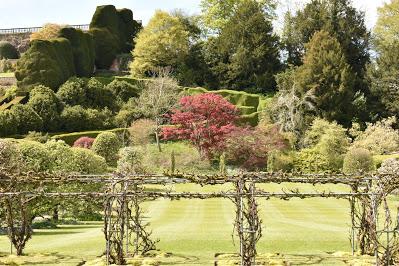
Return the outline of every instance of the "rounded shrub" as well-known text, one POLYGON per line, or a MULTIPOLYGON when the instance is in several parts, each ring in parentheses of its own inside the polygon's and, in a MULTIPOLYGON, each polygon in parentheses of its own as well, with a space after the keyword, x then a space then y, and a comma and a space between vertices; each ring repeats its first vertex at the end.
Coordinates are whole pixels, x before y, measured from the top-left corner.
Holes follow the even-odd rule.
POLYGON ((267 170, 271 172, 281 171, 284 172, 289 172, 293 170, 294 164, 293 158, 291 155, 281 151, 276 150, 269 153, 267 161, 267 170))
POLYGON ((139 94, 140 89, 138 87, 131 84, 125 81, 121 81, 116 79, 107 85, 107 89, 112 92, 119 104, 122 104, 127 102, 130 98, 137 97, 139 94))
POLYGON ((367 149, 361 148, 351 148, 346 154, 344 158, 343 168, 343 172, 346 173, 350 174, 357 173, 365 173, 374 170, 374 164, 372 154, 367 149))
POLYGON ((19 164, 20 155, 16 144, 9 140, 4 139, 0 139, 0 168, 12 169, 19 164))
POLYGON ((59 100, 52 89, 40 85, 33 88, 30 93, 30 97, 28 103, 29 106, 39 115, 43 122, 43 129, 46 131, 55 131, 59 129, 59 125, 60 121, 59 120, 60 114, 62 107, 59 100))
POLYGON ((21 159, 26 170, 37 172, 41 172, 50 171, 52 166, 52 159, 48 151, 43 144, 34 141, 30 141, 24 140, 19 143, 18 146, 21 155, 21 159))
POLYGON ((19 104, 15 104, 11 109, 11 112, 15 122, 16 130, 18 134, 25 134, 29 132, 30 131, 42 131, 43 126, 43 122, 42 118, 38 115, 32 107, 28 105, 19 104))
POLYGON ((86 100, 86 94, 85 90, 86 86, 86 80, 79 78, 74 77, 67 80, 59 89, 56 94, 60 101, 62 101, 64 104, 73 106, 74 105, 84 105, 86 100))
POLYGON ((81 131, 87 129, 87 120, 88 120, 86 111, 82 106, 78 105, 74 106, 66 106, 62 112, 61 114, 62 128, 63 130, 68 132, 81 131))
POLYGON ((17 59, 19 58, 19 54, 17 49, 9 42, 5 41, 0 41, 0 59, 17 59))
POLYGON ((306 173, 313 173, 330 172, 334 169, 331 169, 328 157, 325 155, 320 153, 317 149, 313 148, 307 148, 295 153, 294 156, 294 167, 295 171, 306 173))
POLYGON ((109 132, 101 132, 96 138, 93 144, 92 149, 95 153, 105 158, 106 162, 110 164, 111 165, 115 165, 116 162, 118 157, 118 152, 121 147, 121 145, 120 141, 115 133, 109 132))
POLYGON ((73 147, 78 147, 82 148, 91 149, 91 148, 93 144, 95 139, 93 138, 88 137, 84 136, 85 137, 81 137, 78 139, 73 143, 73 147))
POLYGON ((53 171, 58 172, 64 172, 68 173, 74 171, 73 158, 73 154, 70 146, 66 144, 66 143, 62 141, 50 140, 44 144, 44 146, 50 156, 51 160, 51 165, 50 169, 53 171))
POLYGON ((106 88, 103 84, 95 78, 92 78, 88 80, 86 87, 86 105, 87 107, 98 108, 102 108, 107 107, 111 109, 115 109, 115 100, 113 95, 111 91, 106 88))
POLYGON ((79 148, 76 147, 72 148, 73 158, 74 172, 77 172, 81 174, 101 174, 106 172, 107 170, 107 165, 106 160, 102 157, 98 155, 91 150, 83 148, 79 148))

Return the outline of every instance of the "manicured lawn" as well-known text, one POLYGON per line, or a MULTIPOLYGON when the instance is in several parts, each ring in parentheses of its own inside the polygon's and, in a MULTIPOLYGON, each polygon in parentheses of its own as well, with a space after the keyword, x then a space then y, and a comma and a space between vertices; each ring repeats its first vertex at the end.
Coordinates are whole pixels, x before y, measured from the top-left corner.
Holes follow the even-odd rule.
POLYGON ((13 72, 10 72, 6 73, 0 73, 0 77, 14 77, 15 76, 13 72))
MULTIPOLYGON (((259 254, 275 253, 305 255, 313 254, 313 257, 305 256, 315 260, 330 257, 323 265, 345 265, 338 259, 332 258, 326 252, 350 251, 349 236, 350 223, 349 216, 349 205, 346 200, 324 199, 294 199, 289 201, 273 200, 260 200, 260 210, 263 223, 263 236, 258 245, 259 254)), ((154 238, 159 238, 158 248, 164 252, 168 252, 187 257, 184 265, 212 265, 215 253, 226 253, 238 251, 238 240, 233 244, 231 236, 233 230, 234 206, 229 200, 216 199, 202 200, 187 200, 173 201, 160 199, 155 201, 144 203, 147 219, 151 224, 154 238)), ((26 254, 50 253, 54 256, 48 265, 75 265, 83 260, 91 260, 102 254, 105 244, 103 238, 101 223, 93 223, 85 225, 66 226, 53 230, 37 230, 32 239, 27 243, 26 254)), ((0 250, 4 253, 9 251, 9 242, 5 236, 0 236, 0 250)), ((176 190, 187 190, 194 191, 201 190, 201 186, 191 185, 176 186, 176 190)), ((278 185, 267 185, 269 191, 278 191, 278 185)), ((313 190, 311 186, 300 185, 303 191, 313 190)), ((204 188, 209 191, 221 188, 204 188)), ((343 191, 342 187, 334 186, 338 190, 343 191)))

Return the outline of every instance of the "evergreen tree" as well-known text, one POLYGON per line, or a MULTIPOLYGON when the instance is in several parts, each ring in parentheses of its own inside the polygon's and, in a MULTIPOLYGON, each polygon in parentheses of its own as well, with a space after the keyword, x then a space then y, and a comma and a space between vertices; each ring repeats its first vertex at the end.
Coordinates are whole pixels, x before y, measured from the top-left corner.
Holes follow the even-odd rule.
POLYGON ((352 120, 353 114, 353 103, 355 92, 353 87, 354 75, 349 64, 346 61, 343 50, 341 48, 339 42, 325 31, 320 31, 315 34, 306 46, 306 53, 303 60, 304 62, 302 66, 297 69, 297 81, 302 94, 312 91, 315 98, 315 105, 321 117, 330 121, 335 120, 344 125, 348 126, 352 120))

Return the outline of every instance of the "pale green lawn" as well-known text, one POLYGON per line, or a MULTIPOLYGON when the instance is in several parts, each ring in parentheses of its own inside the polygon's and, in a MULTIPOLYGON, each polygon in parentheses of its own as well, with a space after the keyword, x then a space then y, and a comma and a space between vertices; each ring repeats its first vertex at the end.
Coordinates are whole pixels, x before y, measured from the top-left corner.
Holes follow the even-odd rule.
MULTIPOLYGON (((349 205, 346 200, 324 199, 294 199, 289 201, 273 200, 260 200, 260 210, 263 223, 263 236, 258 245, 258 253, 313 254, 319 256, 325 256, 327 252, 350 251, 349 236, 349 205)), ((234 206, 229 200, 216 199, 202 200, 187 200, 173 201, 160 199, 152 202, 145 203, 146 214, 153 230, 153 237, 161 239, 157 246, 160 250, 186 256, 190 259, 184 265, 212 265, 215 253, 233 252, 238 250, 238 243, 236 238, 236 246, 233 245, 231 235, 233 228, 234 206)), ((27 245, 26 253, 30 254, 47 252, 59 256, 58 260, 46 265, 75 265, 80 261, 94 258, 104 252, 104 242, 100 223, 78 226, 63 226, 59 229, 53 230, 38 230, 27 245)), ((9 251, 9 243, 5 236, 0 236, 0 251, 5 252, 9 251)), ((181 190, 201 190, 200 186, 190 185, 185 185, 176 189, 181 190)), ((276 184, 267 188, 272 191, 278 191, 276 184)), ((311 186, 302 186, 303 191, 313 190, 311 186)), ((220 189, 216 188, 210 189, 206 188, 207 191, 220 189)), ((334 187, 342 192, 342 187, 334 187)))
POLYGON ((0 73, 0 77, 13 77, 16 75, 12 72, 9 72, 5 73, 0 73))

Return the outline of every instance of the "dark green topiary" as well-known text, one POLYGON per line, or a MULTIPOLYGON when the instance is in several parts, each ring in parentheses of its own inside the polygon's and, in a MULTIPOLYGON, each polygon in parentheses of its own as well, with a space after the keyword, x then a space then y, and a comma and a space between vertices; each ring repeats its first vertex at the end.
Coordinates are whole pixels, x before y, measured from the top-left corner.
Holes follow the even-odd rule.
POLYGON ((133 48, 133 39, 141 28, 141 24, 133 19, 133 12, 128 9, 117 10, 114 5, 105 5, 103 6, 98 6, 93 16, 90 26, 90 31, 93 35, 95 41, 96 51, 96 66, 101 69, 108 69, 111 65, 117 54, 130 52, 133 48))
POLYGON ((10 43, 6 41, 0 41, 0 59, 17 59, 19 58, 19 54, 16 48, 10 43))
POLYGON ((72 51, 74 59, 74 63, 77 76, 82 77, 90 77, 94 71, 95 57, 95 49, 93 37, 91 34, 83 32, 82 30, 69 27, 60 29, 60 37, 67 38, 70 42, 72 47, 72 51))
POLYGON ((18 81, 18 87, 31 88, 37 85, 43 85, 55 90, 62 84, 72 76, 75 75, 75 69, 73 59, 72 48, 70 42, 64 38, 59 38, 51 40, 37 40, 32 42, 30 47, 26 53, 18 60, 15 75, 18 81))
POLYGON ((109 69, 117 55, 119 51, 119 46, 117 37, 113 34, 106 28, 93 28, 89 30, 94 39, 95 47, 95 53, 96 55, 95 64, 98 69, 109 69))

